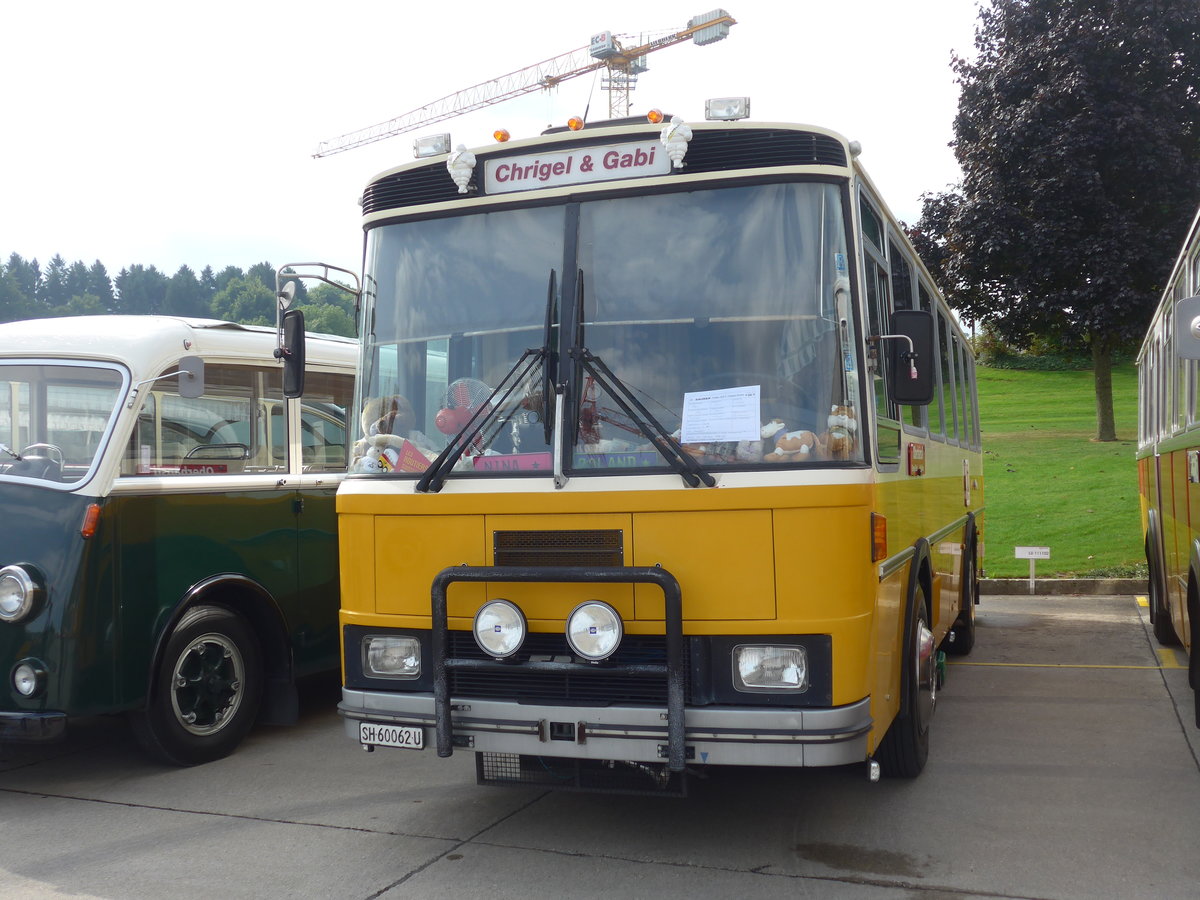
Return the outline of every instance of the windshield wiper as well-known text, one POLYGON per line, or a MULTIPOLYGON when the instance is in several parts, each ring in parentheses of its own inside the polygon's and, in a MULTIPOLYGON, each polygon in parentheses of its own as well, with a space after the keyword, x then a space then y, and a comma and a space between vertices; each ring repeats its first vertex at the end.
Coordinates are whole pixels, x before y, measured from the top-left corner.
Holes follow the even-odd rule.
POLYGON ((16 460, 20 461, 24 458, 19 453, 13 450, 3 443, 0 443, 0 451, 4 452, 16 460))
POLYGON ((558 354, 552 345, 553 331, 557 324, 556 289, 556 271, 551 267, 549 278, 542 348, 545 352, 541 383, 542 395, 542 412, 545 442, 549 447, 553 442, 553 433, 555 417, 552 413, 552 401, 557 389, 558 354))
POLYGON ((571 358, 591 375, 613 399, 681 477, 688 486, 695 487, 702 483, 710 488, 716 485, 715 479, 671 437, 664 427, 646 408, 630 390, 607 366, 602 360, 585 347, 577 346, 571 349, 571 358))
POLYGON ((414 485, 417 492, 439 492, 448 474, 491 422, 496 422, 496 428, 482 444, 487 445, 507 419, 500 412, 509 410, 509 403, 515 392, 526 383, 526 379, 539 362, 544 363, 549 352, 545 347, 527 349, 487 398, 476 410, 463 427, 451 439, 446 447, 430 465, 414 485))

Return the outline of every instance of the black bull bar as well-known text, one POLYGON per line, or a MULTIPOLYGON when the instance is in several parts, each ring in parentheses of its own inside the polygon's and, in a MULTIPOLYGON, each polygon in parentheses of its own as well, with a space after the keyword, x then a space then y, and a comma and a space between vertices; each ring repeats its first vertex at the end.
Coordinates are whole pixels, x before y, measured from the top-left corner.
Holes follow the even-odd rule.
MULTIPOLYGON (((658 585, 665 596, 666 664, 643 663, 605 666, 615 675, 661 675, 667 681, 667 728, 668 770, 681 773, 685 767, 684 724, 685 673, 683 663, 682 600, 678 580, 662 567, 579 567, 557 566, 491 567, 462 565, 445 568, 435 576, 431 588, 433 676, 437 750, 439 758, 452 756, 451 701, 448 680, 449 670, 511 671, 512 664, 499 661, 447 657, 448 631, 447 593, 449 585, 456 582, 619 583, 644 583, 658 585)), ((528 661, 520 664, 522 670, 565 673, 595 671, 595 663, 528 661)))

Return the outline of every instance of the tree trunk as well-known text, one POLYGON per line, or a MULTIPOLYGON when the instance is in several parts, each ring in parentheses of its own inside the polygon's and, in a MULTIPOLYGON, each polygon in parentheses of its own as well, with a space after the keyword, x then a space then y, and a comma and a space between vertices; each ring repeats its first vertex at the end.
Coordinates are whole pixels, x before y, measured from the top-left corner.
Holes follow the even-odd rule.
POLYGON ((1112 392, 1112 356, 1111 343, 1106 338, 1097 336, 1091 340, 1095 391, 1097 423, 1095 441, 1117 441, 1112 392))

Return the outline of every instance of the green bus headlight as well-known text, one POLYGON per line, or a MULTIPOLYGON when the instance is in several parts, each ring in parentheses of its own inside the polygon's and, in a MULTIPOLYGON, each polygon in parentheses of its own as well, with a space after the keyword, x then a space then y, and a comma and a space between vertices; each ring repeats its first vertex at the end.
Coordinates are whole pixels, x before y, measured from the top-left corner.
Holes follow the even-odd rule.
POLYGON ((0 621, 15 623, 31 617, 38 603, 42 592, 36 580, 27 569, 19 565, 10 565, 0 569, 0 621))

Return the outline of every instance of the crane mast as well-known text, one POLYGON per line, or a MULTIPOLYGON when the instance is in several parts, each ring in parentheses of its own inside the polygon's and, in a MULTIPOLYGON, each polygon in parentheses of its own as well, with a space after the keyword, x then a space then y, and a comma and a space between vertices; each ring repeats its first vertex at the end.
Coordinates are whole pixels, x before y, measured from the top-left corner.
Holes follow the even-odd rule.
POLYGON ((636 85, 637 74, 647 69, 644 58, 649 53, 689 40, 701 46, 724 38, 735 21, 724 9, 717 10, 691 18, 685 28, 628 48, 622 45, 610 31, 594 35, 588 45, 450 94, 395 117, 320 143, 313 157, 321 158, 385 139, 533 92, 553 88, 565 81, 602 69, 606 70, 604 89, 609 90, 609 117, 616 118, 629 115, 630 92, 636 85))

